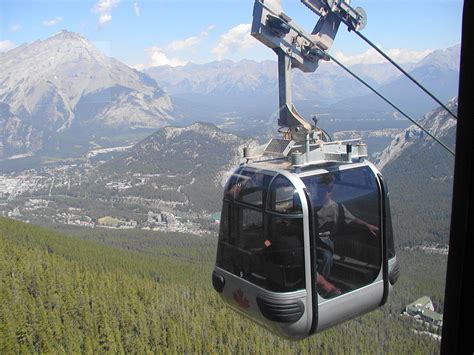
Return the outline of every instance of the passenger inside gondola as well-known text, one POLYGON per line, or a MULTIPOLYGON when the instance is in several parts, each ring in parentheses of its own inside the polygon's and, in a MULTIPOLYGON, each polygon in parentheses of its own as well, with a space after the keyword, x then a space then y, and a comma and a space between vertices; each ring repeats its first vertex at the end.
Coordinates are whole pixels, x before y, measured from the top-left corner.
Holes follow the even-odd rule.
MULTIPOLYGON (((340 191, 337 197, 333 197, 335 186, 335 178, 333 174, 329 173, 313 177, 311 183, 307 183, 313 209, 313 222, 316 227, 317 234, 315 242, 316 247, 317 267, 318 274, 317 283, 320 294, 326 298, 334 297, 345 291, 360 287, 360 282, 354 282, 358 267, 364 273, 368 273, 364 269, 364 263, 367 264, 362 255, 367 253, 359 252, 366 247, 365 242, 367 234, 373 237, 377 236, 379 232, 379 227, 354 216, 349 210, 345 203, 351 203, 355 200, 361 199, 373 205, 374 201, 369 199, 370 188, 367 192, 361 188, 347 187, 344 194, 341 180, 338 185, 340 191), (333 271, 334 259, 338 261, 337 270, 333 271), (348 243, 356 249, 351 251, 347 247, 348 243), (351 237, 355 241, 347 241, 351 237), (362 242, 354 243, 357 239, 362 242)), ((364 204, 364 209, 371 207, 364 204)), ((368 277, 373 278, 373 274, 368 277)))

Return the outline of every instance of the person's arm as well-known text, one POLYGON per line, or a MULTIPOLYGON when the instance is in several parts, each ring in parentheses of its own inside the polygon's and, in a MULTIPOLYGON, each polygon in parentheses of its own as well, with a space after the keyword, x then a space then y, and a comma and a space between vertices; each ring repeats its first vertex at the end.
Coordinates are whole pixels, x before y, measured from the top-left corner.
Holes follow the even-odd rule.
POLYGON ((373 236, 377 236, 378 231, 379 233, 379 229, 376 225, 372 225, 352 215, 347 209, 344 205, 342 205, 345 221, 347 224, 354 223, 368 229, 368 230, 373 236))
POLYGON ((377 226, 373 225, 370 224, 358 218, 353 219, 353 223, 355 223, 364 227, 368 229, 370 233, 374 236, 377 236, 378 231, 379 233, 379 229, 377 226))

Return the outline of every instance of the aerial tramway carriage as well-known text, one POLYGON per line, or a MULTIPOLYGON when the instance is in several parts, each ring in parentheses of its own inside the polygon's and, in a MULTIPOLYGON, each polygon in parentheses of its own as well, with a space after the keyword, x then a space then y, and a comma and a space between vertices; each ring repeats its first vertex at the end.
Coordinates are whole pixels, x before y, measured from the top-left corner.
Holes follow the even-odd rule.
MULTIPOLYGON (((284 132, 283 137, 272 139, 268 144, 243 150, 247 161, 235 170, 228 180, 224 190, 216 264, 212 277, 213 286, 229 306, 279 335, 294 339, 301 339, 351 318, 368 312, 384 304, 390 291, 398 276, 398 266, 395 255, 387 189, 377 168, 366 160, 367 152, 366 146, 358 140, 332 142, 323 130, 307 122, 298 114, 291 101, 290 71, 293 66, 309 73, 317 68, 319 60, 325 59, 324 51, 330 47, 341 20, 330 12, 340 9, 327 9, 326 15, 321 17, 312 34, 308 34, 283 13, 262 0, 255 0, 252 34, 278 54, 280 106, 279 124, 284 132)), ((365 16, 362 10, 353 10, 346 2, 342 2, 346 19, 359 28, 364 26, 365 16)), ((302 1, 322 12, 329 2, 317 1, 302 1)))

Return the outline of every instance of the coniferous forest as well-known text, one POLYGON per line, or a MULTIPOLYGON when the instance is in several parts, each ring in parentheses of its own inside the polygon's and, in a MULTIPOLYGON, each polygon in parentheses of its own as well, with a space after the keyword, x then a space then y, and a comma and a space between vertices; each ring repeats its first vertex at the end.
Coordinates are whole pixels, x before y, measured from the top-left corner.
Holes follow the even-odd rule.
POLYGON ((350 321, 300 342, 288 341, 275 336, 226 308, 212 288, 210 280, 214 259, 216 236, 200 237, 187 235, 138 231, 93 230, 69 230, 62 232, 36 227, 12 220, 0 219, 0 354, 33 353, 217 353, 299 353, 357 354, 362 353, 438 353, 439 343, 427 335, 414 333, 420 325, 399 315, 404 306, 422 295, 430 295, 438 311, 442 310, 442 302, 444 293, 445 257, 412 251, 399 250, 402 272, 396 288, 385 306, 363 317, 350 321))

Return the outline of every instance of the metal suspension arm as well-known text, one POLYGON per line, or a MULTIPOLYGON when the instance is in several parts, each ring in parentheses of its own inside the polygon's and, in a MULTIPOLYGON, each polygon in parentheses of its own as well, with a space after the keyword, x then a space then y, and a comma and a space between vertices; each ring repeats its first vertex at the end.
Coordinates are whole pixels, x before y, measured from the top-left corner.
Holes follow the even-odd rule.
POLYGON ((291 128, 297 128, 301 127, 306 131, 311 131, 311 125, 300 116, 296 110, 292 102, 291 77, 291 58, 281 49, 276 49, 278 57, 278 68, 279 90, 279 118, 278 122, 279 126, 291 128))
POLYGON ((255 0, 251 35, 276 52, 278 56, 279 98, 279 125, 288 128, 293 132, 304 134, 311 132, 311 126, 296 110, 292 102, 291 87, 291 68, 297 68, 305 72, 313 72, 317 69, 320 59, 327 60, 324 51, 331 47, 339 26, 341 19, 332 13, 320 18, 315 28, 311 34, 308 33, 288 16, 270 3, 264 0, 255 0))

